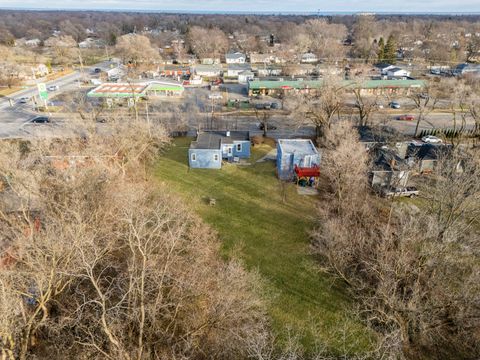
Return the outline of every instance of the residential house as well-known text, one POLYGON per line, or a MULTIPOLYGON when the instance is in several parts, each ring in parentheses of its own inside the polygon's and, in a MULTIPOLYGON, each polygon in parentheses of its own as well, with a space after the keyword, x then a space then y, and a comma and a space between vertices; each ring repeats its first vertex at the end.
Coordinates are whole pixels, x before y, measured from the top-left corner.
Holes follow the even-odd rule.
POLYGON ((415 160, 417 164, 416 170, 421 173, 426 173, 434 171, 437 164, 441 157, 447 155, 451 150, 451 146, 444 144, 430 144, 417 142, 413 142, 408 146, 407 156, 415 160))
POLYGON ((250 63, 255 64, 265 64, 278 63, 279 61, 278 57, 272 54, 251 53, 249 56, 250 56, 250 63))
POLYGON ((282 69, 280 66, 270 65, 268 66, 258 66, 254 68, 258 74, 259 77, 278 76, 282 74, 282 69))
POLYGON ((295 170, 295 166, 302 168, 310 168, 319 167, 321 159, 321 155, 314 145, 312 141, 308 139, 279 139, 277 143, 277 175, 280 180, 291 180, 294 178, 295 170))
POLYGON ((386 73, 387 78, 405 79, 409 77, 410 77, 410 71, 397 67, 392 67, 387 70, 386 73))
POLYGON ((311 53, 305 53, 301 55, 301 60, 300 58, 301 63, 315 63, 319 61, 318 57, 315 54, 311 53))
POLYGON ((244 64, 246 61, 246 55, 240 52, 235 52, 233 53, 228 53, 225 55, 226 63, 229 64, 244 64))
POLYGON ((393 149, 385 145, 371 148, 369 152, 373 159, 373 167, 370 176, 370 180, 372 187, 403 187, 407 186, 409 179, 411 162, 400 155, 397 151, 397 149, 393 149))
POLYGON ((183 65, 193 65, 197 63, 197 59, 196 56, 187 54, 186 55, 178 56, 175 59, 176 63, 183 65))
POLYGON ((375 66, 379 71, 381 76, 386 76, 388 71, 391 69, 396 68, 396 66, 391 64, 385 63, 380 63, 375 65, 375 66))
POLYGON ((208 65, 199 64, 194 66, 194 71, 198 76, 207 77, 218 77, 222 75, 223 73, 223 69, 221 65, 220 64, 208 65))
POLYGON ((252 71, 248 70, 246 70, 239 73, 238 78, 238 82, 241 84, 247 84, 249 81, 254 79, 255 75, 252 71))
POLYGON ((88 38, 78 44, 79 48, 98 48, 104 46, 104 43, 100 40, 92 38, 88 38))
POLYGON ((229 64, 227 70, 227 77, 234 78, 238 78, 239 74, 246 71, 251 71, 251 66, 248 64, 229 64))
POLYGON ((229 161, 237 161, 241 158, 250 158, 250 139, 249 132, 241 131, 210 131, 208 132, 202 132, 197 135, 197 139, 191 143, 188 153, 190 168, 220 169, 222 165, 222 159, 229 161))
POLYGON ((203 65, 214 65, 222 63, 220 58, 214 58, 210 57, 208 58, 202 58, 200 59, 200 63, 203 65))

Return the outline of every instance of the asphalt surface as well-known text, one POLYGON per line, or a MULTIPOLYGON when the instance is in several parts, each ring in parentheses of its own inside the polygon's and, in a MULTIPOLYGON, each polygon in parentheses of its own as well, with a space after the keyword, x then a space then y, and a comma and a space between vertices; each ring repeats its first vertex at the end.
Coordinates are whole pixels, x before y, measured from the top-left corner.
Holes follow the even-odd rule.
MULTIPOLYGON (((41 107, 44 102, 38 98, 38 88, 35 86, 30 88, 19 91, 6 97, 0 98, 0 138, 24 138, 40 136, 44 137, 65 136, 70 132, 64 129, 63 120, 54 114, 42 113, 35 111, 35 106, 34 98, 41 107), (35 116, 44 115, 50 116, 51 122, 47 124, 33 124, 30 122, 35 116), (19 100, 23 98, 29 98, 28 103, 23 103, 19 100)), ((59 90, 50 92, 47 104, 50 103, 52 98, 64 92, 70 91, 81 86, 79 81, 86 74, 92 74, 94 69, 98 67, 104 70, 110 67, 111 62, 107 61, 87 67, 81 71, 77 71, 54 80, 46 82, 47 87, 54 85, 58 86, 59 90)))
MULTIPOLYGON (((228 100, 234 100, 243 101, 248 99, 245 84, 222 84, 221 90, 212 91, 204 87, 186 88, 185 97, 178 101, 185 106, 184 112, 190 111, 188 105, 195 105, 199 112, 198 116, 190 119, 188 125, 190 129, 249 130, 252 135, 260 135, 264 133, 259 128, 259 122, 252 111, 249 116, 242 114, 228 116, 221 113, 222 107, 228 100), (220 100, 213 100, 208 97, 213 92, 220 92, 224 97, 220 100)), ((39 136, 67 136, 68 132, 66 119, 56 114, 49 114, 52 122, 48 124, 31 124, 31 119, 39 115, 47 115, 35 112, 34 96, 38 98, 38 92, 36 87, 17 92, 8 97, 0 98, 0 138, 25 138, 39 136), (31 98, 25 105, 19 101, 23 97, 31 98)), ((298 126, 291 117, 272 110, 268 123, 277 129, 267 131, 268 135, 274 138, 305 137, 314 136, 314 126, 298 126)), ((371 123, 389 126, 406 135, 413 136, 415 131, 416 121, 404 121, 395 119, 398 115, 407 114, 416 115, 414 110, 402 99, 402 108, 398 110, 385 108, 372 116, 371 123)), ((107 61, 83 69, 83 73, 78 71, 47 83, 47 87, 56 84, 60 89, 51 93, 51 98, 80 87, 80 80, 86 75, 90 77, 94 76, 94 68, 108 69, 112 63, 107 61)), ((419 129, 446 128, 453 128, 453 122, 452 113, 438 111, 428 115, 427 119, 421 122, 419 129)), ((249 99, 254 103, 270 103, 275 102, 280 105, 278 99, 263 97, 259 99, 249 99)), ((475 125, 471 119, 467 123, 467 128, 471 128, 475 125)), ((167 111, 164 104, 160 103, 159 108, 167 111)), ((457 127, 460 121, 457 116, 457 127)))

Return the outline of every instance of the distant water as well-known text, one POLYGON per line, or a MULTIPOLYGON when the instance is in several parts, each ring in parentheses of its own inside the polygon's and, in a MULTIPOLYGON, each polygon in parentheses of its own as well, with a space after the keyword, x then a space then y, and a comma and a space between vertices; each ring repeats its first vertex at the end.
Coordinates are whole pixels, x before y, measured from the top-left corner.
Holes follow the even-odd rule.
POLYGON ((316 11, 241 11, 207 10, 181 10, 143 9, 127 9, 85 8, 86 9, 78 8, 73 9, 65 8, 44 8, 4 7, 0 6, 0 10, 31 11, 62 11, 85 12, 89 11, 108 12, 152 13, 169 14, 213 15, 286 15, 309 16, 336 16, 361 14, 384 15, 417 15, 452 16, 473 16, 480 15, 480 11, 462 12, 433 12, 379 11, 372 12, 370 11, 324 11, 320 10, 316 11))

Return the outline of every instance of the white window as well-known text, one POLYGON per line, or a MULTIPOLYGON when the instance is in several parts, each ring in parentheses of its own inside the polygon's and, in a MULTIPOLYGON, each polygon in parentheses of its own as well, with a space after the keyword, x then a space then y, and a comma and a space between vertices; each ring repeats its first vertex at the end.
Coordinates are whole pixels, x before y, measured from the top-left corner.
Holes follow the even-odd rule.
POLYGON ((214 161, 217 162, 219 161, 219 157, 218 154, 214 154, 214 161))
POLYGON ((191 159, 192 161, 196 161, 196 153, 192 153, 191 155, 191 159))
POLYGON ((242 144, 240 143, 236 145, 237 147, 237 152, 241 152, 242 150, 242 144))

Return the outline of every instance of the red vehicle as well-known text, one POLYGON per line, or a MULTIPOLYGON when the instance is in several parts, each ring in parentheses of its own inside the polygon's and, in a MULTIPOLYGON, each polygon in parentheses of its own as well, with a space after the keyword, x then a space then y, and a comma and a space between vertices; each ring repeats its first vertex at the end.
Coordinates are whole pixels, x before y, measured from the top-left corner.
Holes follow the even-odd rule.
POLYGON ((415 120, 415 116, 413 115, 401 115, 396 118, 398 120, 412 121, 415 120))

